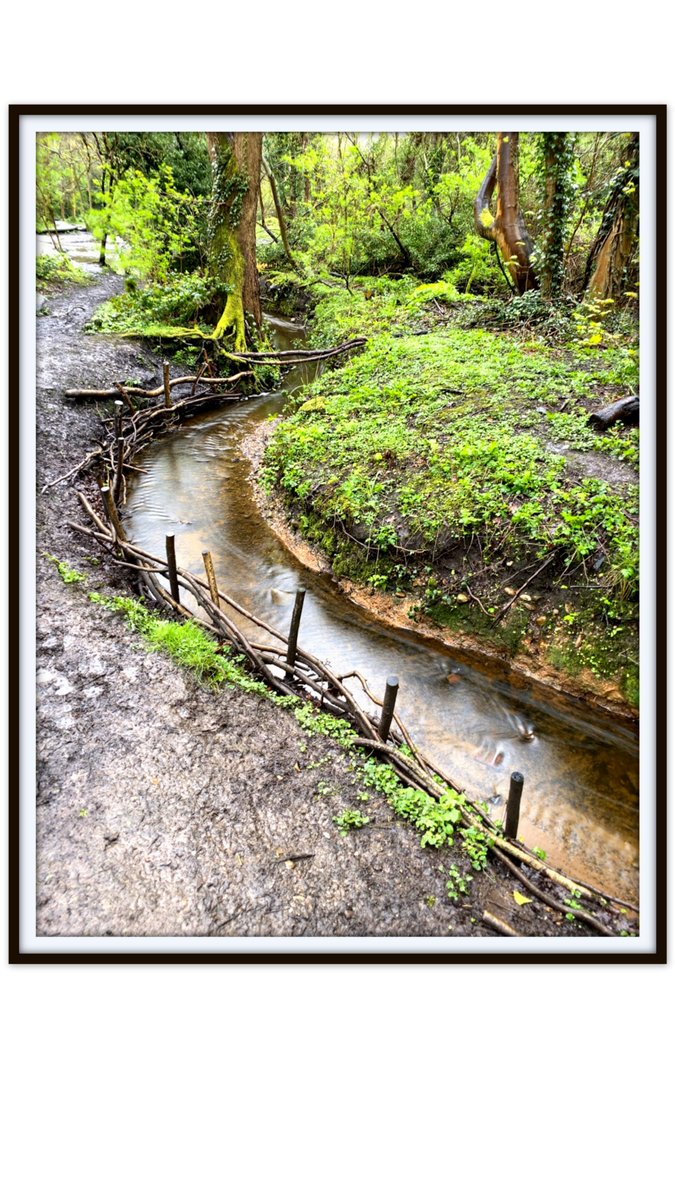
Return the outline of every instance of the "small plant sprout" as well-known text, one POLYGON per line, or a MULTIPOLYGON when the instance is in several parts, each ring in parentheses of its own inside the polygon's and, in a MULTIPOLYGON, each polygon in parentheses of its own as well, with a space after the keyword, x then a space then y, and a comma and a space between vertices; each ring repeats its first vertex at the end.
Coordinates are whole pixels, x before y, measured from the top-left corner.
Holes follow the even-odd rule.
POLYGON ((370 818, 358 810, 354 809, 346 809, 341 813, 336 815, 333 819, 340 829, 342 836, 347 836, 350 830, 360 828, 366 825, 370 822, 370 818))

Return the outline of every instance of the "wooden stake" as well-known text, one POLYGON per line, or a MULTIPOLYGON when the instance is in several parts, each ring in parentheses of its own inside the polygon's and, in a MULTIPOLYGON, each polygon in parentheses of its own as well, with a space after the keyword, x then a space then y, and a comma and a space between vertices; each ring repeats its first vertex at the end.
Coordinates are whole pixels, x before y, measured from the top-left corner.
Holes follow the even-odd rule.
POLYGON ((510 789, 506 808, 505 831, 505 836, 508 838, 516 839, 518 830, 521 796, 523 790, 524 778, 520 772, 513 772, 511 776, 510 789))
POLYGON ((165 402, 165 408, 172 408, 170 373, 170 365, 168 360, 164 360, 163 365, 163 382, 165 402))
POLYGON ((114 414, 114 418, 115 436, 118 441, 122 435, 122 414, 124 406, 124 402, 121 400, 116 400, 114 404, 115 413, 114 414))
POLYGON ((299 627, 306 593, 304 589, 299 589, 296 594, 288 638, 286 659, 287 665, 286 676, 291 675, 296 659, 299 627))
POLYGON ((172 533, 168 533, 165 540, 166 554, 168 569, 171 596, 176 603, 180 603, 180 598, 177 571, 175 549, 175 535, 172 533))
POLYGON ((390 729, 395 707, 399 684, 398 676, 391 676, 387 678, 381 717, 378 729, 379 735, 384 742, 386 742, 390 729))
POLYGON ((205 567, 211 598, 215 606, 219 609, 220 605, 216 576, 210 551, 205 551, 202 555, 205 567))
POLYGON ((116 387, 117 392, 121 394, 131 414, 134 414, 137 410, 137 406, 131 397, 129 389, 125 389, 121 384, 117 384, 116 387))
POLYGON ((112 495, 110 487, 106 485, 101 487, 101 494, 105 510, 116 537, 116 541, 126 541, 126 534, 120 520, 113 495, 112 495))
POLYGON ((114 499, 117 505, 120 500, 120 496, 123 479, 124 458, 125 450, 125 442, 123 436, 117 437, 117 458, 113 489, 114 499))

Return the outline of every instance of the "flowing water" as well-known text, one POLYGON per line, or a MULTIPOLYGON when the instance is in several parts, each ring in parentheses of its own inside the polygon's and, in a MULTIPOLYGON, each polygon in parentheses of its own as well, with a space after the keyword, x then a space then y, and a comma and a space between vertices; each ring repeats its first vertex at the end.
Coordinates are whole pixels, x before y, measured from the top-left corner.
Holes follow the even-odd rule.
MULTIPOLYGON (((636 902, 638 886, 638 761, 636 737, 616 724, 603 723, 587 709, 545 704, 521 688, 504 685, 484 670, 457 662, 411 636, 385 628, 359 610, 328 581, 304 569, 276 538, 257 508, 250 480, 250 465, 240 446, 261 422, 282 411, 289 393, 303 382, 307 366, 288 372, 283 391, 246 399, 226 409, 199 416, 147 450, 137 463, 148 473, 133 477, 124 521, 132 541, 163 556, 166 532, 175 532, 178 564, 203 576, 202 551, 210 549, 221 588, 280 630, 287 630, 297 587, 307 588, 300 634, 301 645, 332 665, 339 675, 356 668, 366 676, 374 693, 382 696, 386 676, 396 674, 400 681, 397 708, 414 737, 470 796, 488 801, 493 818, 502 819, 511 772, 518 770, 525 776, 519 838, 546 851, 552 864, 613 894, 636 902)), ((281 348, 297 345, 302 329, 275 318, 267 318, 281 348)))

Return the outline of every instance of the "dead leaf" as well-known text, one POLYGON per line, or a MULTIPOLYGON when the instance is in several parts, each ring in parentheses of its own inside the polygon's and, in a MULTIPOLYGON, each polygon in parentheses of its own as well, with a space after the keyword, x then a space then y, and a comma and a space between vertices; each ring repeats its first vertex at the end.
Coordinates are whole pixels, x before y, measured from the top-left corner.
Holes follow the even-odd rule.
POLYGON ((517 904, 521 906, 532 902, 532 899, 527 897, 518 891, 514 889, 513 896, 517 904))

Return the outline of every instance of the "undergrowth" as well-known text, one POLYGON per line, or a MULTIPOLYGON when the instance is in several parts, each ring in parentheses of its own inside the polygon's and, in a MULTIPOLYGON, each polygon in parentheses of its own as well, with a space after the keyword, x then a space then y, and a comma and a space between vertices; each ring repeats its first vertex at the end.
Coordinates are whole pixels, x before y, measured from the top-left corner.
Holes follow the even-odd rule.
POLYGON ((465 326, 466 311, 487 306, 474 298, 457 299, 450 283, 422 285, 409 278, 396 281, 363 281, 351 291, 325 288, 317 307, 312 339, 323 344, 368 331, 368 347, 342 367, 327 371, 294 400, 271 436, 262 479, 268 489, 279 488, 302 534, 328 554, 336 573, 377 589, 416 596, 417 610, 442 624, 467 628, 513 655, 531 630, 536 642, 545 623, 548 638, 576 669, 568 642, 592 673, 609 678, 624 670, 624 686, 631 691, 624 667, 636 635, 639 557, 637 468, 639 459, 639 431, 616 426, 607 434, 596 433, 588 426, 588 413, 638 388, 634 328, 618 325, 611 337, 590 340, 571 312, 559 318, 558 340, 541 336, 533 320, 541 299, 518 305, 507 332, 465 326), (537 625, 518 602, 504 621, 496 620, 514 570, 521 584, 542 565, 537 588, 552 595, 566 589, 537 625))
POLYGON ((36 281, 38 286, 45 290, 59 287, 65 284, 72 284, 83 285, 91 282, 92 278, 88 273, 74 264, 66 253, 61 252, 50 254, 41 254, 36 259, 36 281))

